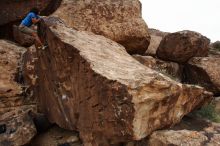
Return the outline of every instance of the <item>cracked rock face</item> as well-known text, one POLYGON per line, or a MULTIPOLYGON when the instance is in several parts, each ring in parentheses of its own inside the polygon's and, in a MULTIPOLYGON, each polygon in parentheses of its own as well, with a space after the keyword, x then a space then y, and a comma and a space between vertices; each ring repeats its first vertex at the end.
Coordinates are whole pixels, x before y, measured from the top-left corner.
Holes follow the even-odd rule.
POLYGON ((41 22, 40 31, 42 36, 49 46, 45 51, 38 50, 39 64, 38 68, 39 86, 37 86, 40 96, 40 104, 50 121, 56 123, 60 126, 67 129, 79 131, 82 139, 85 145, 105 145, 133 140, 139 140, 149 135, 152 131, 178 123, 182 117, 196 107, 211 99, 211 95, 202 88, 195 86, 183 85, 172 80, 142 65, 127 53, 124 47, 104 37, 88 32, 71 29, 60 23, 47 27, 45 23, 41 22))
POLYGON ((18 71, 20 67, 19 66, 21 61, 21 57, 25 50, 21 47, 19 47, 11 42, 3 41, 5 40, 0 40, 0 72, 1 70, 0 79, 0 135, 0 145, 5 146, 18 146, 26 144, 33 138, 36 133, 36 130, 32 120, 28 113, 35 110, 35 105, 31 103, 22 95, 23 91, 20 84, 17 82, 15 82, 19 80, 19 75, 18 71))
POLYGON ((218 57, 194 57, 187 63, 185 71, 186 81, 186 82, 194 84, 197 84, 204 87, 209 91, 213 92, 216 96, 219 96, 220 94, 220 68, 219 66, 220 62, 220 58, 218 57))
POLYGON ((144 21, 141 17, 141 3, 137 0, 104 0, 106 1, 98 0, 79 0, 75 1, 71 0, 63 0, 61 5, 57 11, 52 15, 57 16, 63 20, 69 26, 78 30, 84 30, 92 32, 96 34, 102 35, 115 41, 124 46, 129 53, 134 54, 144 54, 148 47, 150 41, 150 37, 148 33, 148 27, 144 21))
POLYGON ((179 82, 181 82, 182 78, 183 66, 178 64, 178 63, 173 62, 165 61, 149 56, 134 55, 132 56, 142 64, 146 66, 163 74, 170 77, 170 78, 174 79, 179 82))
POLYGON ((156 53, 158 57, 164 60, 175 61, 173 62, 184 63, 186 62, 193 57, 204 57, 208 56, 209 46, 210 40, 204 36, 201 35, 201 34, 191 31, 181 31, 179 32, 167 34, 163 40, 161 42, 158 48, 156 53))

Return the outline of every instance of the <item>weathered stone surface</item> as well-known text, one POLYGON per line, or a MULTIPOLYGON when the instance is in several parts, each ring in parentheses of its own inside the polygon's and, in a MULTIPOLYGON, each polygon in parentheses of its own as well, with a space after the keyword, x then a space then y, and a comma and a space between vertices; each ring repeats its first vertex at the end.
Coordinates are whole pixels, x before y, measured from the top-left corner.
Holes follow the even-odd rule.
POLYGON ((171 78, 176 80, 177 81, 181 82, 182 78, 183 68, 183 66, 178 64, 178 63, 171 62, 165 61, 149 56, 134 55, 132 56, 142 64, 152 69, 164 74, 165 75, 171 77, 171 78))
POLYGON ((37 73, 37 65, 38 61, 37 52, 35 46, 32 46, 26 49, 28 50, 24 53, 23 58, 23 68, 22 72, 23 80, 24 83, 23 83, 26 87, 26 96, 27 96, 33 100, 31 101, 33 101, 37 102, 38 96, 37 97, 38 92, 35 88, 35 86, 38 86, 37 79, 38 77, 36 71, 37 73))
POLYGON ((16 45, 11 42, 0 40, 0 72, 1 70, 0 79, 0 130, 0 146, 18 146, 23 145, 29 142, 34 135, 36 134, 36 130, 32 120, 28 113, 35 110, 35 105, 31 103, 22 95, 23 91, 20 84, 16 81, 19 81, 19 72, 20 68, 19 66, 21 62, 21 57, 25 50, 25 49, 16 45))
POLYGON ((185 81, 188 83, 196 84, 200 85, 204 87, 209 91, 213 92, 216 95, 220 95, 220 68, 219 66, 220 62, 220 58, 216 57, 193 57, 188 63, 185 68, 185 81))
POLYGON ((83 146, 82 143, 81 143, 77 132, 70 131, 62 129, 56 126, 54 126, 54 127, 50 129, 46 132, 39 135, 34 138, 29 145, 32 146, 83 146))
POLYGON ((162 41, 163 38, 161 36, 151 35, 150 45, 149 46, 145 54, 148 55, 152 56, 156 56, 156 53, 161 41, 162 41))
POLYGON ((33 37, 29 35, 22 33, 18 28, 18 26, 14 25, 13 28, 13 36, 15 41, 22 46, 27 47, 29 47, 33 45, 35 41, 33 37))
POLYGON ((200 87, 180 84, 148 68, 141 64, 128 54, 122 46, 102 36, 95 35, 89 32, 79 31, 66 27, 62 24, 57 24, 47 28, 43 22, 41 22, 41 35, 50 47, 44 51, 38 50, 40 66, 38 71, 39 83, 38 90, 40 94, 40 102, 47 117, 53 122, 64 128, 72 130, 78 130, 85 145, 106 145, 109 143, 115 143, 132 140, 139 140, 145 137, 155 130, 178 123, 183 116, 202 103, 210 100, 211 95, 200 87))
POLYGON ((186 62, 193 57, 204 57, 208 55, 209 47, 210 40, 204 36, 198 33, 190 31, 182 31, 180 32, 172 33, 165 36, 165 37, 161 42, 158 49, 157 50, 157 56, 162 59, 164 60, 168 60, 181 63, 185 63, 186 62))
POLYGON ((198 119, 192 118, 188 118, 170 130, 157 131, 152 134, 149 139, 148 144, 150 146, 162 146, 160 145, 167 146, 171 145, 178 146, 183 145, 192 146, 190 145, 197 146, 204 146, 202 145, 211 146, 216 146, 220 145, 220 124, 213 123, 206 121, 198 119))
POLYGON ((67 0, 63 0, 60 8, 52 15, 60 17, 65 23, 71 27, 79 30, 83 30, 90 31, 96 34, 102 35, 115 41, 119 43, 124 46, 129 53, 134 54, 144 54, 148 47, 150 41, 150 37, 148 33, 148 27, 144 21, 141 17, 141 3, 137 0, 108 0, 104 1, 98 0, 89 1, 81 0, 75 1, 67 0))
POLYGON ((151 37, 150 44, 148 47, 147 51, 145 53, 146 55, 155 56, 156 56, 156 52, 160 44, 160 43, 164 37, 168 34, 170 33, 160 31, 160 30, 149 28, 148 31, 149 29, 149 33, 151 37))
POLYGON ((180 123, 171 128, 167 130, 155 131, 151 136, 140 141, 132 142, 123 145, 128 146, 179 146, 218 146, 220 143, 220 124, 214 123, 201 119, 197 118, 194 116, 187 116, 182 119, 181 123, 180 123))

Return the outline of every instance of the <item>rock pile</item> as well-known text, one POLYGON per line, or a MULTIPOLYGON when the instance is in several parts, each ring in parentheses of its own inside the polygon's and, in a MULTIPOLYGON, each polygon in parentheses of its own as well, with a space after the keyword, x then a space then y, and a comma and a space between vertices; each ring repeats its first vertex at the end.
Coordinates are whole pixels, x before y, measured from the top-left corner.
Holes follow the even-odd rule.
MULTIPOLYGON (((28 48, 24 48, 11 42, 0 39, 0 146, 19 146, 23 145, 38 146, 122 146, 146 146, 193 145, 197 146, 204 145, 219 145, 220 125, 187 116, 193 111, 198 109, 212 100, 212 96, 219 96, 220 81, 219 76, 219 55, 209 55, 209 39, 196 32, 184 31, 173 33, 167 33, 152 29, 148 29, 146 24, 141 17, 141 3, 137 0, 108 0, 104 1, 98 0, 79 0, 75 1, 67 0, 62 0, 60 7, 49 17, 42 19, 38 27, 38 33, 44 44, 49 45, 45 50, 37 49, 33 46, 33 39, 20 33, 14 25, 14 37, 17 43, 28 48), (128 54, 137 54, 132 56, 128 54)), ((10 18, 0 20, 0 29, 6 24, 19 20, 28 10, 18 10, 18 5, 23 7, 24 2, 1 2, 3 5, 15 8, 10 18), (15 11, 19 11, 15 18, 15 11)), ((37 0, 38 5, 41 10, 55 9, 61 1, 57 0, 49 0, 43 1, 37 0)), ((27 8, 36 2, 30 1, 27 4, 27 8)), ((8 8, 4 8, 4 13, 8 14, 8 8)), ((214 104, 218 105, 217 99, 214 104)))
POLYGON ((5 40, 0 40, 0 72, 1 70, 0 79, 0 135, 0 146, 18 146, 23 145, 29 142, 36 134, 36 130, 33 122, 29 114, 32 110, 32 112, 36 110, 35 104, 28 100, 23 94, 22 86, 18 82, 20 78, 19 72, 20 68, 19 66, 21 62, 21 57, 25 50, 25 49, 5 40))

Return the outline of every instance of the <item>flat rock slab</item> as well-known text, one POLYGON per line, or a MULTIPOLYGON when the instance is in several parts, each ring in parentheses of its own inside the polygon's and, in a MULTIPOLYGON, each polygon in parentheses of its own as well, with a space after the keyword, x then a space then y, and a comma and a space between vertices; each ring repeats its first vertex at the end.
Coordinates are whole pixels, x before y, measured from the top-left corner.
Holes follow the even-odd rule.
POLYGON ((105 1, 95 0, 91 1, 79 0, 75 1, 71 0, 63 0, 61 5, 57 11, 52 16, 57 16, 63 20, 67 25, 71 27, 79 30, 83 30, 92 32, 96 34, 102 35, 115 41, 124 46, 129 53, 134 54, 144 54, 148 47, 150 41, 150 37, 148 33, 148 28, 141 15, 141 4, 139 0, 109 0, 105 1))
POLYGON ((30 116, 29 117, 29 112, 36 110, 36 106, 32 103, 30 103, 28 99, 23 96, 23 91, 21 85, 18 83, 20 75, 19 74, 22 56, 25 50, 25 48, 17 46, 16 44, 4 40, 0 40, 0 68, 1 72, 0 77, 0 130, 0 146, 19 146, 27 144, 34 136, 36 132, 35 126, 30 116))
POLYGON ((190 112, 190 111, 211 99, 211 94, 200 87, 180 84, 144 66, 127 53, 124 47, 104 37, 88 32, 75 30, 67 27, 63 24, 58 22, 48 28, 45 23, 41 21, 41 35, 49 46, 45 51, 38 50, 39 64, 38 70, 39 86, 37 86, 40 96, 40 103, 45 113, 51 122, 57 123, 61 127, 72 130, 80 131, 80 135, 85 145, 107 145, 110 143, 124 142, 132 140, 139 140, 149 135, 152 131, 178 123, 184 115, 190 112))
POLYGON ((188 83, 197 84, 206 88, 206 90, 213 92, 216 96, 219 96, 220 94, 220 65, 219 67, 220 62, 220 58, 218 57, 194 57, 188 62, 185 68, 185 73, 184 73, 186 77, 185 81, 188 83))
POLYGON ((164 60, 175 61, 173 62, 184 63, 186 62, 193 57, 204 57, 208 56, 209 46, 210 40, 204 36, 196 32, 190 31, 181 31, 179 32, 167 34, 161 42, 158 48, 156 53, 158 57, 164 60))
POLYGON ((167 61, 160 60, 160 59, 149 56, 134 55, 132 56, 142 64, 146 66, 163 74, 179 82, 183 81, 182 80, 183 66, 178 64, 178 63, 167 61))

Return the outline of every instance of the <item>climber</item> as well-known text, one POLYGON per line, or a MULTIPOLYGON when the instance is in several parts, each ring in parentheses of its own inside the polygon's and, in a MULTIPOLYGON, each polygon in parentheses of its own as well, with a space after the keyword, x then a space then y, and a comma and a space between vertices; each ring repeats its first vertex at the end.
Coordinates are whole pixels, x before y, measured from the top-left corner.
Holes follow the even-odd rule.
POLYGON ((34 37, 36 44, 37 48, 40 48, 44 50, 47 47, 43 45, 37 33, 37 31, 31 28, 32 24, 37 24, 40 20, 41 19, 39 15, 37 14, 39 14, 39 10, 36 8, 32 8, 25 18, 24 18, 19 26, 19 30, 24 33, 30 35, 34 37))

